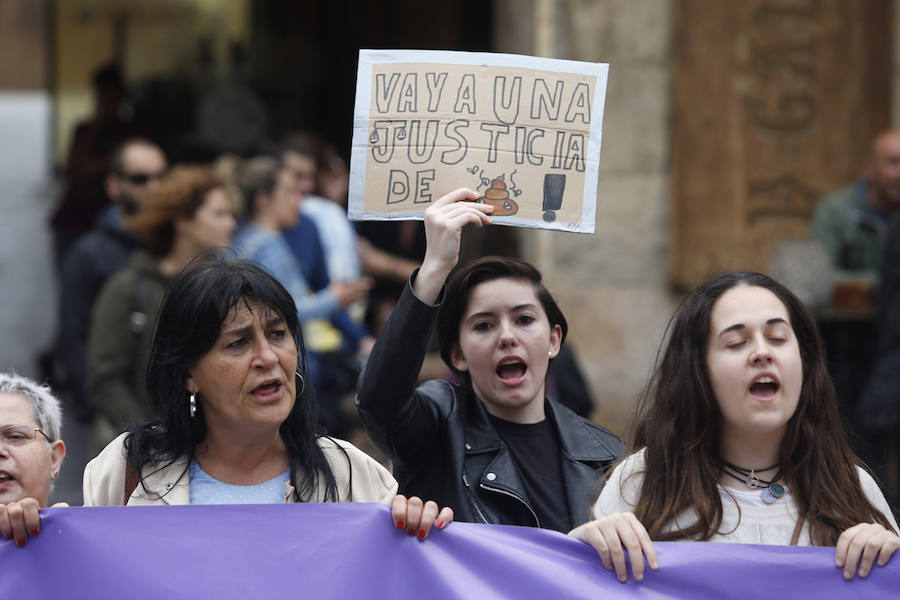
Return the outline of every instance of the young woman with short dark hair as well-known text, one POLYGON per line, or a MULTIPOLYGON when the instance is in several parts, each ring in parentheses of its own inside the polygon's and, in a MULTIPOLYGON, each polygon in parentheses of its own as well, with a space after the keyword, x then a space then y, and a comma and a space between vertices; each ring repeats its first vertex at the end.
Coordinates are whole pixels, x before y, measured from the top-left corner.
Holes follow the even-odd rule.
POLYGON ((558 353, 567 331, 567 322, 533 266, 514 259, 488 256, 462 268, 443 286, 458 259, 461 230, 467 224, 481 226, 490 223, 491 205, 473 202, 478 194, 462 188, 439 199, 425 211, 427 249, 422 266, 409 281, 360 378, 357 403, 363 423, 377 445, 391 457, 402 492, 430 497, 454 509, 457 520, 550 528, 565 532, 588 519, 592 493, 607 467, 622 456, 624 447, 611 432, 580 417, 544 394, 549 364, 558 353), (437 379, 415 387, 430 331, 436 320, 443 361, 462 379, 459 384, 437 379))

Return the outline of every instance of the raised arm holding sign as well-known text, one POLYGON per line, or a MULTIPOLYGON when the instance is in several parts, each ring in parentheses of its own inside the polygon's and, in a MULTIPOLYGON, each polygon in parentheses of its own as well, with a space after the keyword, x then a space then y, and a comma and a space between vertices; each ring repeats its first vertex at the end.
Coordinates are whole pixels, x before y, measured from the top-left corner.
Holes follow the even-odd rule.
POLYGON ((391 457, 402 492, 434 498, 438 503, 453 506, 456 520, 541 527, 564 532, 587 520, 591 495, 606 468, 621 457, 625 446, 611 432, 579 417, 544 394, 548 366, 558 352, 567 332, 566 319, 531 264, 503 257, 485 257, 460 269, 445 286, 445 281, 457 262, 462 228, 469 224, 481 226, 495 221, 496 206, 478 201, 479 192, 463 187, 433 202, 424 213, 427 247, 422 267, 411 277, 360 378, 357 401, 363 423, 375 442, 391 457), (415 387, 431 327, 436 322, 442 359, 462 380, 456 385, 440 379, 415 387))

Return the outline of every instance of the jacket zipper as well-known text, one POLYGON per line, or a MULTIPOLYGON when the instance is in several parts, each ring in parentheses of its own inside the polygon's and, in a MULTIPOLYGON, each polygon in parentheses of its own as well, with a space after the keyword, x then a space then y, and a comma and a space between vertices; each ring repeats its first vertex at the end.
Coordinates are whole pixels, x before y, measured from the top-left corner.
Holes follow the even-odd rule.
POLYGON ((472 502, 479 516, 486 525, 491 523, 488 521, 478 505, 478 503, 464 472, 462 478, 472 502))
POLYGON ((520 497, 516 495, 501 489, 488 486, 480 482, 480 488, 491 491, 503 494, 513 498, 517 500, 525 506, 529 511, 532 515, 538 528, 541 528, 540 522, 536 514, 530 506, 520 497))

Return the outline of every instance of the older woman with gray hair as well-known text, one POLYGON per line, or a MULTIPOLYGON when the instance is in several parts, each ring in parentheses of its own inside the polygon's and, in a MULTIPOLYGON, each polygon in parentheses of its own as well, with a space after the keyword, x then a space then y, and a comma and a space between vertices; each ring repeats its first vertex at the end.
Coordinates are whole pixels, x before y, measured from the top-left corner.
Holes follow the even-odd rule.
POLYGON ((60 439, 61 419, 60 404, 48 388, 27 378, 13 374, 0 373, 0 532, 7 539, 14 539, 17 545, 24 546, 28 534, 36 535, 39 528, 38 509, 46 507, 53 482, 57 477, 66 453, 65 443, 60 439))

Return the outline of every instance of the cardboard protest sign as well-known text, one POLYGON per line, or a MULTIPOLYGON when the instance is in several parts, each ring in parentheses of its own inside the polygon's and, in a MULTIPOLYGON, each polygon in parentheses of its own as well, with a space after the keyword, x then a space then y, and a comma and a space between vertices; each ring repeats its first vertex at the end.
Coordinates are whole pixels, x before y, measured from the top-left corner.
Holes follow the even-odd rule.
POLYGON ((459 187, 470 187, 481 194, 480 201, 494 205, 494 223, 590 233, 594 232, 598 170, 608 65, 503 54, 438 51, 360 50, 351 165, 349 215, 352 220, 418 219, 433 200, 459 187))

